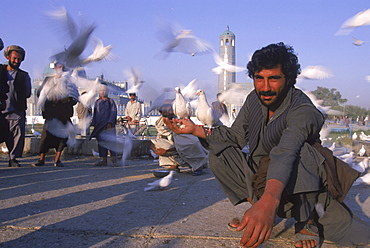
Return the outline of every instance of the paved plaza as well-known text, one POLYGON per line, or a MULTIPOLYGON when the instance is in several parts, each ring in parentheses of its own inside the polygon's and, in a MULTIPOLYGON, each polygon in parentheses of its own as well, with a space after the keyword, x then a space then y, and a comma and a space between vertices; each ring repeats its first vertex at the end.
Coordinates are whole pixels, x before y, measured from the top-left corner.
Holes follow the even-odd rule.
MULTIPOLYGON (((53 154, 47 156, 47 166, 34 168, 29 165, 37 160, 37 156, 26 154, 20 161, 22 168, 8 168, 6 155, 2 154, 0 162, 0 247, 33 247, 151 247, 155 248, 170 247, 238 247, 241 233, 227 231, 226 224, 234 217, 241 217, 249 205, 245 204, 234 208, 219 187, 209 168, 204 175, 195 177, 190 174, 188 168, 183 168, 176 176, 170 187, 164 190, 143 192, 146 185, 156 179, 151 172, 159 168, 157 162, 150 159, 129 160, 125 167, 93 167, 98 158, 87 156, 65 155, 61 158, 66 167, 52 167, 53 154)), ((353 187, 346 200, 349 206, 365 221, 370 224, 370 185, 353 187)), ((277 220, 271 239, 260 247, 293 247, 293 220, 277 220)), ((324 243, 323 248, 338 247, 330 243, 324 243)))

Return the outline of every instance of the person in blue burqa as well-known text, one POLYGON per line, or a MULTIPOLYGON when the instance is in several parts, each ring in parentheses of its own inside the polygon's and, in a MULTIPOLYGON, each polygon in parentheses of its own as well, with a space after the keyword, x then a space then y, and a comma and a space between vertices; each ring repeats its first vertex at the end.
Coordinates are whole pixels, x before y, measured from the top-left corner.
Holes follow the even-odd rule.
POLYGON ((95 164, 95 166, 108 166, 107 156, 109 151, 111 156, 112 166, 117 166, 117 161, 114 141, 116 136, 116 130, 115 128, 117 116, 117 108, 114 100, 108 97, 108 87, 105 85, 103 83, 99 90, 99 99, 95 102, 92 121, 91 125, 94 126, 94 129, 90 137, 90 138, 95 137, 98 142, 98 146, 99 156, 103 159, 95 164))

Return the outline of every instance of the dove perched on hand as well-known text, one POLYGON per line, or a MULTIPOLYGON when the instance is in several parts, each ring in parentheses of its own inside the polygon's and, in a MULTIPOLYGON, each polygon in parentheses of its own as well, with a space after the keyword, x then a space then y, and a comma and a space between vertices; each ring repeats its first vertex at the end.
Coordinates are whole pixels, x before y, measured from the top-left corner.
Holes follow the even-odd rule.
POLYGON ((198 105, 196 111, 196 116, 199 121, 204 125, 208 127, 223 125, 219 119, 214 111, 210 106, 207 101, 206 96, 203 90, 202 91, 201 89, 197 91, 198 99, 198 105))
POLYGON ((171 170, 168 175, 151 183, 148 183, 148 187, 145 188, 144 191, 148 191, 153 190, 163 189, 167 187, 171 184, 173 176, 175 172, 174 170, 171 170))
POLYGON ((176 91, 175 99, 172 104, 173 111, 176 116, 180 119, 187 118, 189 118, 191 114, 191 106, 189 102, 183 96, 179 87, 175 87, 175 93, 176 91))
POLYGON ((204 41, 193 35, 191 30, 181 29, 172 24, 168 22, 163 22, 159 29, 158 33, 158 37, 164 44, 164 46, 160 52, 156 57, 164 59, 172 52, 179 52, 192 55, 193 56, 196 54, 202 54, 210 52, 214 50, 212 46, 207 42, 204 41))

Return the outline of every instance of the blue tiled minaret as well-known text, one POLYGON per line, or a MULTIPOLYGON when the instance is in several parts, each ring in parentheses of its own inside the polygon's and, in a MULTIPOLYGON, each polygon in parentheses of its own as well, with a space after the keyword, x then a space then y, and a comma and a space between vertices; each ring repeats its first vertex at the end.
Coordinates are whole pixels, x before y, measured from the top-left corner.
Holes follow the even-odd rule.
MULTIPOLYGON (((228 63, 232 65, 235 65, 235 37, 234 33, 229 30, 229 26, 228 25, 226 29, 220 36, 220 48, 219 53, 220 57, 223 61, 228 63)), ((218 92, 221 93, 228 89, 229 88, 231 83, 235 83, 236 79, 235 72, 228 72, 224 70, 219 74, 218 83, 218 92)))

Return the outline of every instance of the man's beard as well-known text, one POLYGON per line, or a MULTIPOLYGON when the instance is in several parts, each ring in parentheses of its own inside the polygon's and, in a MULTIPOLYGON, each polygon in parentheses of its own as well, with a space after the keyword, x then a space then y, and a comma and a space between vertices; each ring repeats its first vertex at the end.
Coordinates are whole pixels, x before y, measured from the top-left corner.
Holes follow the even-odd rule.
POLYGON ((9 63, 9 66, 14 69, 18 69, 20 65, 20 64, 15 63, 17 64, 11 63, 9 63))
POLYGON ((262 91, 258 92, 260 102, 266 107, 271 110, 274 111, 278 108, 285 97, 286 95, 286 89, 285 92, 281 92, 276 98, 269 101, 264 100, 260 97, 263 96, 275 96, 278 94, 274 91, 262 91))

